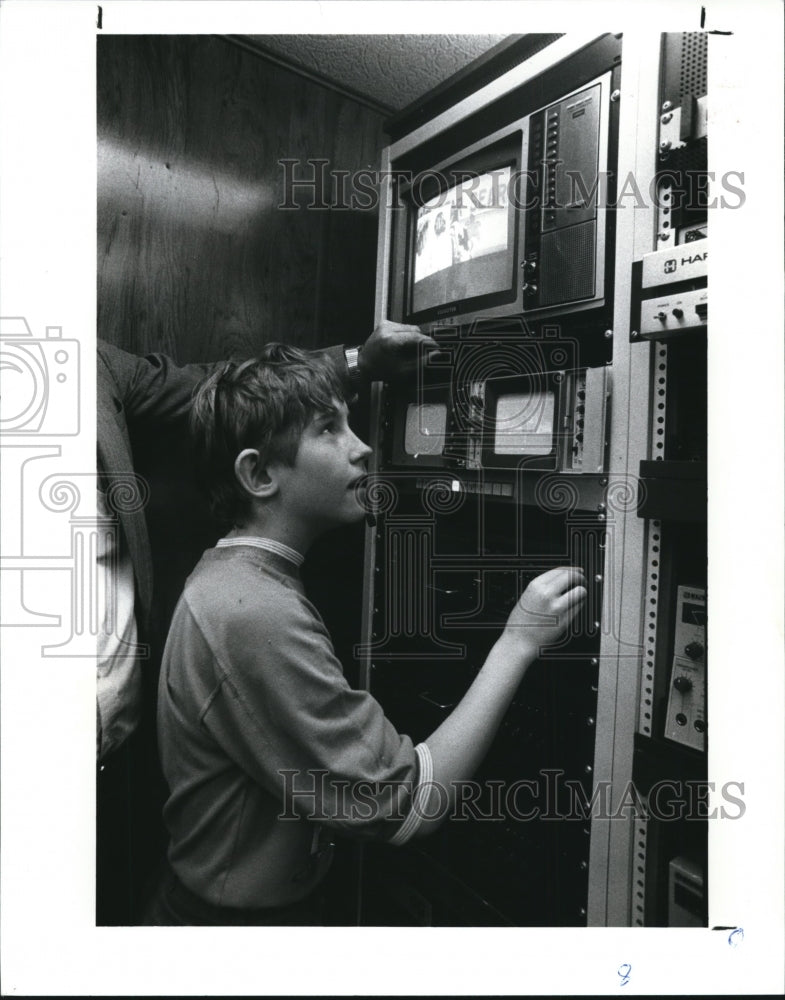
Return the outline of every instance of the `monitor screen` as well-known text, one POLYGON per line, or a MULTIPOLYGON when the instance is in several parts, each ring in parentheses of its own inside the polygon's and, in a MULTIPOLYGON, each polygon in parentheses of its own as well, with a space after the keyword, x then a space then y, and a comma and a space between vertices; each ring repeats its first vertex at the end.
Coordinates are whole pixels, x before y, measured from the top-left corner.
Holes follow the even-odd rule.
POLYGON ((514 280, 515 244, 509 194, 512 167, 508 165, 473 176, 427 200, 417 209, 412 276, 412 313, 418 313, 450 303, 509 290, 514 280))
POLYGON ((494 454, 501 455, 542 456, 550 455, 554 448, 555 414, 555 395, 553 391, 533 391, 525 393, 512 393, 499 396, 496 407, 494 435, 494 454))
POLYGON ((447 403, 409 404, 406 414, 404 437, 404 450, 406 454, 414 457, 422 455, 442 455, 445 446, 447 417, 447 403))

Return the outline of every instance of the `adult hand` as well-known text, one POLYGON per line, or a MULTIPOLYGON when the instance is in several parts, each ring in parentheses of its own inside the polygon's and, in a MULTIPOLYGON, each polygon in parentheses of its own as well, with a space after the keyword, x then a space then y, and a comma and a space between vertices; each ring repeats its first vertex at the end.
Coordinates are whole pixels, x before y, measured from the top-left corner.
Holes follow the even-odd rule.
POLYGON ((358 366, 361 376, 368 381, 390 379, 412 369, 418 360, 428 348, 438 349, 437 341, 421 332, 418 326, 392 322, 385 319, 372 333, 363 346, 358 359, 358 366))
POLYGON ((538 656, 541 648, 557 641, 562 635, 585 601, 587 593, 583 571, 575 567, 560 567, 545 572, 530 582, 510 614, 500 641, 507 646, 519 649, 523 655, 527 650, 538 656))

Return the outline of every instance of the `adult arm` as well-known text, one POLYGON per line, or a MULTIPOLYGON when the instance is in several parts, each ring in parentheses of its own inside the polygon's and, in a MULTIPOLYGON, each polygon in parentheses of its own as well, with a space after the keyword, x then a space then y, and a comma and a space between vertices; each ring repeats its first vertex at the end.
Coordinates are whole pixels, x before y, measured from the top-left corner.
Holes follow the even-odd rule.
POLYGON ((438 343, 430 337, 422 333, 418 326, 392 322, 385 319, 373 332, 359 351, 357 359, 358 379, 366 382, 389 379, 414 368, 421 358, 423 350, 438 349, 438 343))
POLYGON ((107 372, 119 402, 125 410, 128 419, 135 422, 176 421, 187 415, 190 408, 193 391, 198 383, 214 368, 214 364, 194 364, 179 366, 165 354, 155 353, 142 356, 131 354, 99 339, 97 347, 97 357, 100 382, 103 372, 107 372))
MULTIPOLYGON (((100 374, 102 366, 107 370, 130 420, 141 422, 178 420, 188 414, 195 386, 205 377, 211 373, 219 362, 179 365, 163 353, 154 353, 143 356, 131 354, 99 339, 97 351, 100 374)), ((425 349, 439 347, 433 339, 421 333, 418 327, 385 320, 377 326, 361 347, 352 348, 336 345, 318 352, 330 360, 350 392, 355 392, 370 381, 390 378, 414 366, 425 349)))

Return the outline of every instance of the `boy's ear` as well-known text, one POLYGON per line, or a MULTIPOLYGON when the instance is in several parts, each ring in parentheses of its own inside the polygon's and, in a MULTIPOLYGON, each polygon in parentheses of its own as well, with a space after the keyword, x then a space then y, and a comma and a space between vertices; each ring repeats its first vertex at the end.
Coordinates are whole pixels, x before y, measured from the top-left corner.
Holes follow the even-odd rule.
POLYGON ((238 481, 243 488, 251 497, 259 499, 267 499, 273 496, 278 490, 277 478, 270 474, 268 470, 262 463, 258 450, 246 448, 235 458, 234 469, 238 481))

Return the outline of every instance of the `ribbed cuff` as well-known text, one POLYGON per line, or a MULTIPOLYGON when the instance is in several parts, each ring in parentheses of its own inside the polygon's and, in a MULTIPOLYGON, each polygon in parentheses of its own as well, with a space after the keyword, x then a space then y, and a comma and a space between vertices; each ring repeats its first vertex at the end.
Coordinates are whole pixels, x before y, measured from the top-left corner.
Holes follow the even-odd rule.
POLYGON ((426 743, 421 743, 414 748, 418 758, 419 772, 418 782, 413 791, 411 807, 407 816, 403 823, 389 842, 392 846, 401 846, 411 839, 419 829, 424 819, 424 811, 427 804, 433 782, 433 764, 430 750, 426 743))

